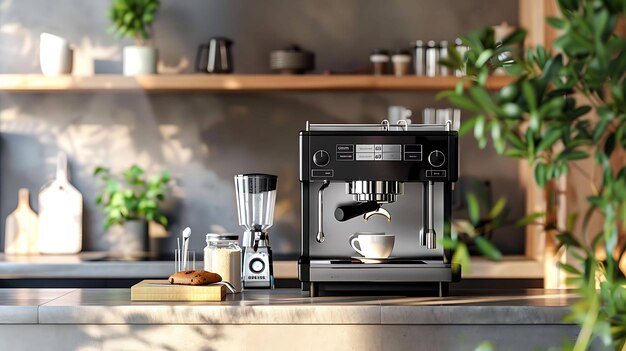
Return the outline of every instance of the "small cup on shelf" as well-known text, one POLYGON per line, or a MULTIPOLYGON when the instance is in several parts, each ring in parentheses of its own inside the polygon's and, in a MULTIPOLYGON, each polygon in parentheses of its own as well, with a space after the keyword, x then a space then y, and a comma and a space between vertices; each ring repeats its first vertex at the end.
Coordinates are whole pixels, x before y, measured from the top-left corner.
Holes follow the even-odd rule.
POLYGON ((369 57, 370 62, 372 63, 373 73, 375 75, 383 75, 388 73, 389 69, 389 63, 390 59, 388 51, 378 49, 373 52, 369 57))
POLYGON ((405 50, 400 50, 392 55, 391 60, 392 61, 394 74, 397 76, 407 76, 410 72, 412 57, 409 51, 405 50))

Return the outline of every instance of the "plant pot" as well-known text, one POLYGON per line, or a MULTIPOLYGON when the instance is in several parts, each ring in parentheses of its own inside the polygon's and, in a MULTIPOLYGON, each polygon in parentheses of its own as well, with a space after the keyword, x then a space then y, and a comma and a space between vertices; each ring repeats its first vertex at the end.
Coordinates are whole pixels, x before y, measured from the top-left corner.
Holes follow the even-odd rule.
POLYGON ((132 254, 141 254, 149 251, 149 238, 148 223, 143 220, 130 220, 121 225, 115 225, 110 228, 107 234, 107 240, 110 244, 110 250, 123 255, 132 254))
POLYGON ((123 48, 123 74, 126 76, 131 76, 151 74, 156 74, 157 68, 158 51, 155 47, 132 46, 127 46, 123 48))

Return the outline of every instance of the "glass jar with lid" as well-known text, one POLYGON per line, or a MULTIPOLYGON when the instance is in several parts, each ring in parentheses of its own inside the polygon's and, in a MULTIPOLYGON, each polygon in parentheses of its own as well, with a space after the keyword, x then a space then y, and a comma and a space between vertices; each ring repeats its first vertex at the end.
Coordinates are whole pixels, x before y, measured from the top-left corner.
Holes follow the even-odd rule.
POLYGON ((207 245, 204 249, 204 270, 216 273, 221 276, 223 281, 227 281, 235 288, 236 292, 240 292, 242 288, 241 279, 241 262, 242 258, 241 253, 242 251, 238 241, 240 236, 233 234, 207 234, 206 239, 207 245))

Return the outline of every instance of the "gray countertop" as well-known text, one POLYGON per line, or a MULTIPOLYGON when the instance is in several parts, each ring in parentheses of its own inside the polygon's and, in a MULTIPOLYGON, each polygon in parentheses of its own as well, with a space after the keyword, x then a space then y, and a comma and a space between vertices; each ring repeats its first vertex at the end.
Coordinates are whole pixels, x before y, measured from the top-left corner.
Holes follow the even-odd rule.
MULTIPOLYGON (((174 263, 170 261, 153 261, 111 260, 107 252, 84 252, 76 255, 37 255, 25 256, 0 254, 0 279, 33 279, 37 278, 54 279, 130 279, 161 278, 166 277, 173 273, 174 263)), ((464 272, 464 278, 496 278, 519 279, 542 279, 543 267, 540 262, 528 258, 524 256, 506 256, 501 262, 492 262, 480 257, 472 257, 472 268, 470 272, 464 272)), ((274 276, 280 279, 298 279, 297 261, 274 261, 274 276)), ((200 255, 197 254, 196 268, 200 269, 204 266, 200 255)))
MULTIPOLYGON (((0 279, 34 279, 38 278, 53 279, 131 279, 164 278, 174 273, 174 262, 166 260, 152 260, 148 261, 134 260, 127 260, 123 258, 111 259, 109 252, 84 252, 76 255, 10 255, 0 254, 0 279)), ((290 261, 274 261, 274 267, 275 277, 285 279, 297 279, 297 265, 290 261)), ((199 254, 195 256, 201 259, 196 261, 196 269, 202 269, 203 263, 199 254)))
POLYGON ((298 289, 284 289, 247 291, 240 294, 230 295, 223 302, 130 302, 130 289, 0 289, 0 324, 343 324, 347 325, 362 324, 411 324, 426 325, 439 324, 452 325, 479 324, 523 325, 546 324, 568 324, 561 321, 567 313, 568 307, 576 298, 573 294, 560 291, 527 290, 510 293, 480 290, 443 298, 429 297, 304 297, 298 289))

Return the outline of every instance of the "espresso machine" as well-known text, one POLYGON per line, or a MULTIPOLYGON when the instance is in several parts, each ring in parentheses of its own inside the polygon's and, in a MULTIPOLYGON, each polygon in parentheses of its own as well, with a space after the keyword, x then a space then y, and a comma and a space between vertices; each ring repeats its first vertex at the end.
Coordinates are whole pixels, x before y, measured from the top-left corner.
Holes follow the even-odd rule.
POLYGON ((272 252, 269 243, 268 229, 273 225, 273 218, 276 196, 277 176, 265 174, 241 174, 235 176, 235 183, 239 225, 245 229, 242 244, 242 280, 244 288, 273 288, 273 279, 272 252))
POLYGON ((392 125, 386 120, 379 124, 306 124, 306 130, 300 132, 301 232, 301 255, 299 259, 299 277, 303 290, 311 295, 351 293, 400 294, 447 294, 448 284, 460 280, 460 266, 451 263, 451 252, 437 243, 439 239, 450 236, 451 204, 453 183, 458 180, 458 133, 452 130, 452 121, 441 124, 407 124, 404 120, 392 125), (395 244, 390 258, 374 262, 357 258, 349 242, 352 235, 359 232, 378 232, 395 235, 395 244))

